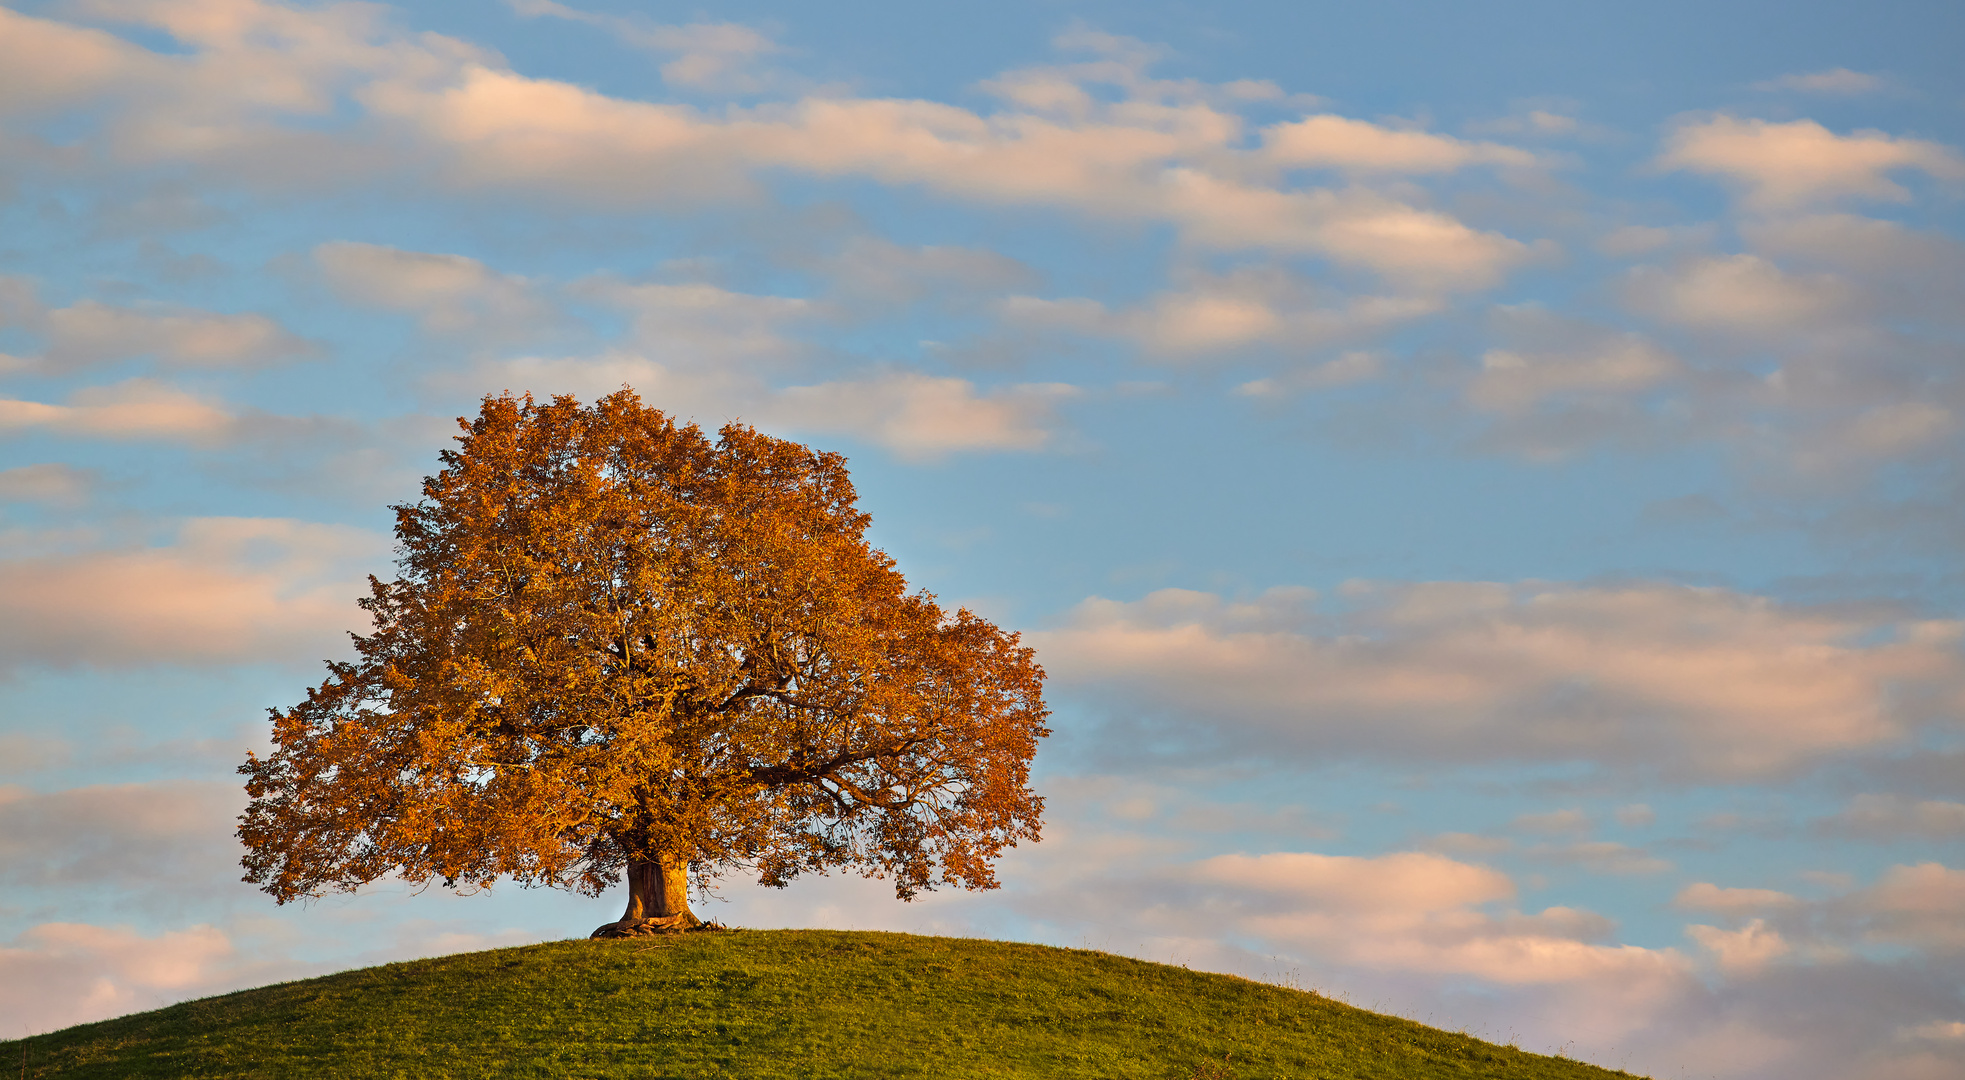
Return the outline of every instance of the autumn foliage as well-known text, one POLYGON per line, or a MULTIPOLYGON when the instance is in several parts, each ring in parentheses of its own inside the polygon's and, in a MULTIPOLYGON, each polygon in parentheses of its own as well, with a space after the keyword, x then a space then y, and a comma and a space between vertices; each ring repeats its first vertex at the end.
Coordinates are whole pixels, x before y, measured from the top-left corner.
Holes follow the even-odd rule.
POLYGON ((241 821, 246 877, 283 903, 396 875, 412 881, 481 888, 501 877, 598 894, 627 870, 632 897, 622 924, 693 925, 686 893, 735 868, 780 887, 802 872, 847 868, 891 879, 903 899, 938 885, 994 888, 993 860, 1008 846, 1038 837, 1042 801, 1029 790, 1027 772, 1044 724, 1043 671, 1016 635, 908 588, 889 557, 869 546, 843 458, 731 424, 713 441, 620 391, 589 406, 488 396, 416 503, 396 507, 400 576, 371 582, 372 629, 299 706, 272 714, 275 750, 240 767, 252 800, 241 821))

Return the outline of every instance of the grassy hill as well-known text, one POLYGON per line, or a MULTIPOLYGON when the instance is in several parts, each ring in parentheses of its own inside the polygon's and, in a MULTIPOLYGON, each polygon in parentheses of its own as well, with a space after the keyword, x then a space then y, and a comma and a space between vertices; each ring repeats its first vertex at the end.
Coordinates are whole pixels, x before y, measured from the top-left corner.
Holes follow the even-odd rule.
POLYGON ((987 941, 866 932, 745 931, 668 940, 571 941, 405 962, 226 995, 0 1044, 0 1072, 13 1073, 25 1042, 30 1077, 348 1077, 353 1078, 614 1077, 1119 1077, 1159 1080, 1318 1078, 1588 1080, 1629 1074, 1521 1051, 1359 1009, 1310 993, 1093 952, 987 941))

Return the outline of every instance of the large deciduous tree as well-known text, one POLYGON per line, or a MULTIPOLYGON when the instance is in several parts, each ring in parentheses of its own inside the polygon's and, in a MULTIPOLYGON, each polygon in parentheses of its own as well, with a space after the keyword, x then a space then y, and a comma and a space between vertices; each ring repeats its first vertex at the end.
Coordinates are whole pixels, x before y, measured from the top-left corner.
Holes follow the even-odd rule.
POLYGON ((625 914, 596 935, 695 926, 688 893, 739 867, 780 888, 801 872, 844 867, 891 879, 902 899, 941 885, 994 888, 993 859, 1020 840, 1037 840, 1042 800, 1028 789, 1029 764, 1044 728, 1043 671, 1015 634, 908 588, 889 557, 869 545, 843 458, 731 424, 713 442, 621 390, 586 408, 572 398, 487 397, 415 504, 396 506, 399 577, 371 583, 372 629, 299 706, 272 712, 274 750, 241 766, 251 801, 241 820, 246 877, 282 902, 355 888, 392 872, 414 882, 485 888, 501 876, 598 895, 625 869, 630 895, 625 914))

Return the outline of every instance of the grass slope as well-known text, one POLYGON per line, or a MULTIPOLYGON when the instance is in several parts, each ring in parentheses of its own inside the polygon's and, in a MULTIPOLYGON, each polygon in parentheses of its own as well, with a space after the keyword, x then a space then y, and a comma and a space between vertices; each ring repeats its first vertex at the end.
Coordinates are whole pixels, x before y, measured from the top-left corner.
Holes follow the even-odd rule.
POLYGON ((1259 1078, 1485 1078, 1583 1080, 1625 1075, 1570 1060, 1536 1055, 1358 1009, 1309 993, 1085 950, 872 932, 747 931, 688 936, 678 941, 571 941, 399 963, 221 996, 0 1044, 0 1074, 14 1072, 25 1042, 31 1077, 369 1077, 442 1078, 511 1077, 1121 1077, 1145 1080, 1255 1080, 1259 1078))

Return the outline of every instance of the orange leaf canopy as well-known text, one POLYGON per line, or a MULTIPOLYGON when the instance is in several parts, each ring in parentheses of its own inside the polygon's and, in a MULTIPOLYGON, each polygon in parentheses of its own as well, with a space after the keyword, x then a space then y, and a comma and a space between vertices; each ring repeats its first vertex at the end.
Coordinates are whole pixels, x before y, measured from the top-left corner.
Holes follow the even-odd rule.
POLYGON ((1038 838, 1042 801, 1028 789, 1029 764, 1044 728, 1043 671, 1017 637, 964 610, 946 614, 927 593, 910 593, 890 558, 869 546, 843 458, 731 424, 713 442, 622 390, 587 407, 570 398, 487 397, 415 504, 396 507, 400 577, 371 583, 372 633, 355 636, 356 661, 329 663, 330 677, 292 709, 273 712, 275 751, 242 766, 252 800, 241 820, 247 878, 283 902, 395 875, 480 888, 502 876, 597 894, 631 861, 687 862, 700 885, 727 868, 747 868, 779 887, 800 872, 847 866, 893 880, 902 898, 940 884, 994 888, 993 861, 1007 845, 1038 838))

